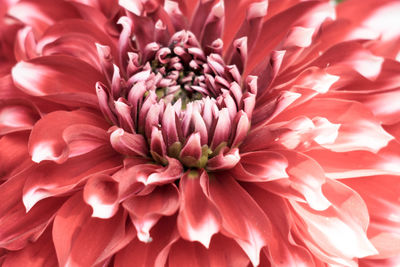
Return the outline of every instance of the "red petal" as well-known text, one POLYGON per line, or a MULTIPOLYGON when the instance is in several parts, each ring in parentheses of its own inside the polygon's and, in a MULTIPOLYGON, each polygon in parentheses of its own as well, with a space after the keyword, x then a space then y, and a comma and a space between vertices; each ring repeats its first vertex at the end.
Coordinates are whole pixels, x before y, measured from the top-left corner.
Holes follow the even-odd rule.
POLYGON ((169 260, 168 262, 169 266, 182 266, 205 267, 210 267, 209 261, 207 255, 207 251, 204 247, 197 243, 192 242, 188 242, 180 240, 172 246, 169 255, 169 260))
POLYGON ((135 233, 131 226, 126 226, 127 217, 121 210, 112 218, 105 220, 90 217, 90 208, 83 202, 82 195, 77 193, 68 200, 59 211, 55 218, 53 228, 53 239, 58 259, 60 266, 70 265, 73 266, 91 266, 102 262, 110 257, 117 251, 130 242, 133 238, 135 233))
POLYGON ((139 240, 143 242, 151 242, 152 239, 149 233, 152 228, 159 220, 163 216, 170 216, 175 213, 179 206, 179 192, 175 185, 171 184, 158 187, 148 195, 142 196, 135 196, 128 199, 123 202, 123 207, 130 212, 132 221, 136 228, 139 240))
POLYGON ((71 4, 66 2, 59 3, 49 0, 41 0, 39 1, 25 1, 14 4, 11 7, 8 11, 11 16, 23 22, 24 24, 32 26, 39 36, 47 29, 47 27, 53 24, 58 20, 66 19, 71 18, 75 18, 79 17, 79 14, 71 4))
POLYGON ((21 189, 25 181, 25 174, 23 173, 18 176, 15 176, 0 186, 1 199, 2 203, 0 211, 0 246, 10 250, 16 250, 21 249, 27 245, 29 241, 38 239, 45 229, 51 222, 54 216, 55 212, 59 209, 65 198, 50 199, 42 201, 36 205, 28 213, 25 209, 21 200, 21 189))
POLYGON ((208 175, 204 171, 201 176, 197 173, 188 172, 181 178, 180 185, 181 199, 179 215, 178 214, 177 224, 181 237, 190 241, 197 241, 203 244, 208 249, 210 242, 212 236, 220 230, 221 218, 215 206, 206 196, 200 184, 200 180, 209 179, 208 175))
MULTIPOLYGON (((62 111, 57 111, 47 115, 37 122, 32 130, 29 142, 29 150, 33 161, 38 163, 44 160, 52 160, 61 163, 68 159, 69 155, 69 148, 66 141, 63 137, 63 133, 69 126, 79 124, 87 124, 99 127, 105 126, 104 120, 92 113, 84 111, 74 111, 70 112, 62 111)), ((67 131, 67 137, 70 136, 67 131)))
POLYGON ((114 154, 111 149, 102 147, 82 156, 72 158, 61 165, 51 162, 43 163, 26 173, 27 179, 23 191, 23 201, 27 210, 31 209, 39 200, 52 196, 62 194, 69 191, 89 176, 98 173, 106 173, 110 171, 115 171, 115 168, 119 167, 122 163, 121 158, 114 154))
POLYGON ((316 210, 325 210, 331 205, 322 192, 321 188, 325 181, 325 176, 324 172, 317 162, 301 153, 289 151, 279 151, 288 161, 287 172, 289 176, 288 180, 285 179, 275 180, 269 183, 263 183, 262 186, 273 192, 287 197, 290 199, 297 199, 299 192, 302 196, 310 206, 312 208, 316 210))
POLYGON ((218 210, 222 217, 222 228, 228 236, 234 239, 245 252, 255 267, 259 264, 259 255, 261 248, 268 244, 271 237, 271 223, 266 215, 246 191, 228 174, 223 173, 210 179, 209 184, 210 199, 214 202, 218 210))
POLYGON ((291 240, 293 231, 295 227, 295 222, 292 217, 288 203, 282 198, 276 195, 261 189, 254 185, 247 184, 246 189, 249 193, 257 202, 271 221, 273 233, 273 237, 268 245, 268 251, 267 255, 270 255, 270 259, 273 266, 313 266, 313 261, 309 251, 291 240))
POLYGON ((354 259, 377 254, 376 250, 368 239, 365 232, 368 225, 369 218, 367 209, 365 204, 361 197, 352 190, 340 183, 334 180, 328 180, 324 187, 324 193, 332 205, 328 210, 316 212, 303 204, 291 202, 294 209, 305 225, 301 226, 302 238, 312 251, 316 255, 328 262, 345 265, 352 263, 354 265, 354 259), (312 243, 316 244, 318 248, 314 245, 312 243))
POLYGON ((133 134, 126 132, 122 128, 118 128, 111 133, 110 140, 111 144, 115 150, 122 154, 130 156, 139 156, 146 157, 148 153, 147 144, 143 136, 139 134, 133 134))
POLYGON ((2 135, 13 132, 27 130, 31 129, 36 121, 40 118, 38 112, 28 105, 22 103, 16 104, 9 101, 6 103, 0 103, 0 135, 2 135))
POLYGON ((341 180, 344 183, 360 194, 367 206, 370 216, 370 221, 368 229, 368 236, 373 244, 379 252, 379 255, 373 257, 376 258, 384 258, 399 255, 400 251, 400 223, 397 214, 400 214, 400 201, 398 196, 400 195, 400 185, 398 182, 398 176, 376 176, 341 180))
POLYGON ((6 256, 5 260, 2 264, 3 267, 26 266, 35 267, 50 266, 54 266, 58 265, 52 240, 50 226, 40 237, 36 242, 30 243, 25 247, 21 250, 14 252, 8 252, 6 256))
POLYGON ((16 133, 3 136, 0 140, 0 158, 2 159, 0 162, 0 180, 4 180, 7 176, 11 177, 11 175, 14 171, 18 171, 22 166, 25 167, 22 163, 27 161, 31 161, 28 152, 27 141, 28 143, 28 133, 16 133))
POLYGON ((136 267, 161 266, 165 266, 171 245, 176 242, 179 237, 175 227, 176 223, 176 217, 172 217, 165 217, 159 221, 159 223, 152 229, 151 234, 153 242, 146 243, 142 242, 137 239, 133 240, 128 246, 116 254, 114 263, 115 267, 131 267, 134 261, 136 267))
POLYGON ((118 200, 118 183, 109 176, 104 174, 100 174, 91 177, 86 183, 83 192, 83 197, 86 203, 91 206, 93 210, 92 217, 95 217, 105 219, 112 218, 118 210, 119 205, 118 200))
POLYGON ((94 94, 96 82, 104 80, 100 72, 85 62, 70 56, 56 56, 46 56, 40 57, 27 61, 20 61, 12 70, 12 74, 15 85, 29 95, 38 96, 47 96, 57 102, 69 104, 73 103, 83 105, 97 106, 97 100, 94 94))
POLYGON ((239 164, 235 166, 235 168, 231 170, 232 174, 239 180, 247 182, 262 182, 269 181, 282 178, 287 178, 289 177, 285 169, 288 167, 288 162, 286 158, 280 154, 275 152, 265 151, 259 152, 249 152, 241 155, 241 159, 239 164))
POLYGON ((227 170, 232 168, 237 164, 238 164, 240 160, 239 149, 235 148, 230 150, 226 153, 222 151, 216 156, 208 160, 207 164, 206 169, 211 171, 220 170, 227 170))

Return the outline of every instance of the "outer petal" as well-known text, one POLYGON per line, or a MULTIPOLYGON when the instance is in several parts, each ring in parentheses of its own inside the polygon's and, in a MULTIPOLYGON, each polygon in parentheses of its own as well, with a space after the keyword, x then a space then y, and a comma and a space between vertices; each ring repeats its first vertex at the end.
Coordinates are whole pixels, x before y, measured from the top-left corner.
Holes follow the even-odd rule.
MULTIPOLYGON (((99 127, 103 127, 106 125, 104 120, 96 115, 85 111, 74 111, 70 112, 62 111, 57 111, 49 114, 40 120, 35 125, 30 137, 29 144, 29 150, 33 161, 38 163, 44 160, 52 160, 58 163, 61 163, 66 161, 70 155, 70 149, 66 142, 79 140, 84 143, 85 138, 84 135, 79 136, 79 133, 73 132, 68 127, 79 124, 87 124, 99 127)), ((91 150, 92 146, 91 145, 84 147, 89 151, 91 150)), ((76 126, 73 130, 77 130, 76 126)), ((99 138, 101 141, 101 136, 99 138)))
POLYGON ((0 103, 0 135, 2 135, 13 132, 18 131, 28 130, 32 128, 34 124, 39 118, 38 112, 28 105, 21 103, 13 103, 9 101, 6 103, 0 103))
POLYGON ((123 214, 122 210, 112 218, 107 220, 99 219, 90 217, 90 208, 83 201, 81 193, 77 193, 68 200, 58 212, 54 221, 53 230, 53 240, 57 254, 58 261, 61 266, 89 266, 100 263, 112 256, 117 251, 130 242, 134 236, 134 229, 128 224, 126 224, 127 216, 123 214))
POLYGON ((210 198, 215 204, 222 217, 222 225, 223 233, 234 239, 245 252, 255 267, 259 264, 260 256, 259 256, 261 248, 268 244, 271 237, 271 224, 267 216, 244 189, 230 175, 222 173, 217 176, 212 176, 210 180, 209 189, 210 198))
POLYGON ((288 174, 286 173, 286 169, 288 165, 288 161, 285 157, 278 153, 270 151, 261 151, 259 152, 249 152, 241 155, 241 161, 236 167, 231 170, 232 174, 239 180, 247 182, 262 182, 269 181, 282 178, 289 178, 288 174))
POLYGON ((371 218, 368 230, 368 236, 373 244, 379 252, 379 255, 373 256, 373 258, 383 258, 392 257, 400 254, 400 217, 397 215, 400 214, 400 201, 399 197, 400 193, 400 178, 397 176, 376 176, 341 180, 344 183, 360 194, 367 206, 371 218))
POLYGON ((307 249, 295 243, 292 236, 292 232, 295 227, 293 218, 288 203, 283 198, 259 188, 255 185, 248 185, 244 186, 249 193, 257 202, 271 221, 273 237, 265 250, 268 250, 270 256, 270 260, 273 266, 313 266, 313 261, 311 256, 307 249))
POLYGON ((119 252, 117 254, 115 258, 115 267, 131 267, 133 262, 139 267, 158 266, 164 266, 167 260, 169 251, 171 246, 179 237, 175 227, 176 223, 176 217, 165 217, 151 230, 151 235, 153 238, 153 242, 146 243, 142 242, 137 239, 133 240, 129 245, 119 252))
POLYGON ((50 199, 42 201, 39 203, 28 212, 27 213, 21 201, 21 189, 25 180, 25 176, 23 172, 22 174, 15 176, 0 186, 0 191, 2 199, 2 204, 0 210, 0 246, 10 250, 16 250, 21 249, 27 245, 29 240, 36 241, 50 223, 54 217, 55 212, 59 209, 65 198, 50 199))
POLYGON ((98 173, 105 173, 113 171, 121 165, 121 160, 120 156, 114 154, 110 148, 105 148, 103 147, 95 150, 85 155, 73 158, 61 165, 51 162, 43 163, 26 173, 27 180, 23 188, 23 201, 27 210, 29 210, 40 200, 48 197, 65 193, 78 185, 82 181, 92 175, 98 173))
POLYGON ((95 175, 90 178, 85 185, 83 192, 83 197, 86 203, 91 206, 93 210, 92 217, 107 219, 111 218, 117 212, 119 207, 118 198, 118 183, 109 176, 104 174, 98 174, 100 175, 95 175))
POLYGON ((316 255, 325 261, 338 264, 351 264, 354 258, 360 258, 378 253, 368 239, 365 232, 368 225, 368 212, 365 204, 359 195, 339 182, 329 179, 324 187, 324 193, 332 204, 330 208, 321 212, 316 212, 301 204, 293 202, 291 203, 298 216, 304 221, 305 225, 300 227, 305 242, 311 251, 316 255))
POLYGON ((172 246, 169 255, 169 266, 186 266, 203 267, 207 267, 211 266, 208 259, 207 255, 207 251, 204 247, 197 243, 193 242, 188 242, 180 240, 172 246))
POLYGON ((123 207, 128 211, 131 216, 131 219, 137 230, 137 236, 141 242, 151 242, 152 238, 149 233, 152 228, 159 220, 163 216, 170 216, 175 213, 179 206, 179 193, 175 185, 166 185, 155 188, 150 194, 142 196, 135 196, 128 199, 123 202, 123 207))
POLYGON ((24 266, 40 267, 45 266, 57 266, 57 259, 55 255, 54 247, 52 242, 51 231, 50 226, 40 237, 36 242, 28 244, 24 249, 14 252, 9 252, 6 257, 5 260, 2 264, 3 267, 24 266))
POLYGON ((95 84, 99 81, 105 81, 100 72, 88 64, 76 58, 69 56, 43 56, 27 61, 20 61, 12 70, 13 80, 17 87, 29 95, 46 97, 56 102, 71 105, 81 105, 97 106, 97 99, 95 95, 95 84))
POLYGON ((212 236, 220 230, 221 218, 215 206, 206 196, 204 190, 201 186, 201 180, 209 179, 208 175, 204 172, 200 175, 195 171, 193 172, 188 172, 181 178, 180 185, 181 200, 180 209, 177 221, 178 229, 181 236, 183 238, 190 241, 197 241, 203 244, 207 248, 209 248, 210 241, 212 236))

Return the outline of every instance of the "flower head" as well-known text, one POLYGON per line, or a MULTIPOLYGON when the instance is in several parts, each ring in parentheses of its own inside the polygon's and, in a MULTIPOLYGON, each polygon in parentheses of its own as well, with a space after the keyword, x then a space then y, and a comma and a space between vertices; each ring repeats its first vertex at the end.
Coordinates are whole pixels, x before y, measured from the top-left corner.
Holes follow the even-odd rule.
POLYGON ((0 263, 5 266, 269 266, 378 266, 395 266, 400 252, 399 195, 400 156, 399 113, 400 64, 396 59, 400 52, 399 3, 394 0, 372 1, 347 0, 337 6, 326 0, 305 1, 155 0, 68 0, 2 0, 0 8, 0 182, 0 263))

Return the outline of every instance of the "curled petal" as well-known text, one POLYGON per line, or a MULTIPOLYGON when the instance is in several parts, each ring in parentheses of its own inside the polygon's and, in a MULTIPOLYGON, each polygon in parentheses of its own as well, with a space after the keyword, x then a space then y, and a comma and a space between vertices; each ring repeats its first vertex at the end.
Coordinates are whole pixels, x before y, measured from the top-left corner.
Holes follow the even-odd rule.
POLYGON ((93 210, 92 217, 95 217, 105 219, 111 218, 118 210, 118 184, 109 176, 100 174, 89 179, 86 184, 83 191, 83 197, 86 203, 91 206, 93 210))
POLYGON ((139 134, 133 134, 126 132, 121 128, 117 128, 111 133, 110 137, 110 141, 113 148, 117 151, 123 154, 131 156, 141 156, 146 157, 148 153, 147 146, 146 142, 143 136, 139 134))
POLYGON ((216 156, 212 158, 209 159, 207 163, 206 169, 211 171, 220 170, 230 169, 234 167, 240 160, 239 149, 235 148, 230 150, 230 151, 226 153, 222 151, 216 156))

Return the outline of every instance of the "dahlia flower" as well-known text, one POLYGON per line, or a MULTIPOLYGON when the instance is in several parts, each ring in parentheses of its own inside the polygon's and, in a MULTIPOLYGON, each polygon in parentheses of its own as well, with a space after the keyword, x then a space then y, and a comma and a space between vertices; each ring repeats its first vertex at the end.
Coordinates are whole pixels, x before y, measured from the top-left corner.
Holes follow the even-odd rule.
POLYGON ((0 0, 0 266, 166 266, 175 267, 198 266, 400 266, 400 61, 400 2, 396 0, 347 0, 337 5, 327 0, 239 0, 0 0))

